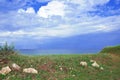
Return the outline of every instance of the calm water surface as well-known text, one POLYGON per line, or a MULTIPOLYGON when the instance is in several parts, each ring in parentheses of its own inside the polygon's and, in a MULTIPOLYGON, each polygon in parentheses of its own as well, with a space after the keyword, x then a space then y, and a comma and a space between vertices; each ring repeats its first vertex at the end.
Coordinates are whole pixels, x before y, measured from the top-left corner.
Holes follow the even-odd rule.
POLYGON ((18 52, 22 54, 29 55, 52 55, 56 54, 54 55, 59 54, 89 54, 98 53, 100 51, 98 50, 91 50, 87 51, 83 50, 82 52, 82 50, 78 51, 74 50, 31 50, 25 49, 23 50, 19 50, 18 52))

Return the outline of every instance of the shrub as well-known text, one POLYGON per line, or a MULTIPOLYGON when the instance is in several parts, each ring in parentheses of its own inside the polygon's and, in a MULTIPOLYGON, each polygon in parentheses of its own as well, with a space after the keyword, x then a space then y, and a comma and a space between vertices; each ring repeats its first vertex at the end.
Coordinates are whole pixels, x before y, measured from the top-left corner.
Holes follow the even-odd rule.
POLYGON ((4 45, 0 46, 0 56, 4 57, 12 54, 15 54, 15 50, 13 45, 9 45, 8 46, 7 41, 4 45))

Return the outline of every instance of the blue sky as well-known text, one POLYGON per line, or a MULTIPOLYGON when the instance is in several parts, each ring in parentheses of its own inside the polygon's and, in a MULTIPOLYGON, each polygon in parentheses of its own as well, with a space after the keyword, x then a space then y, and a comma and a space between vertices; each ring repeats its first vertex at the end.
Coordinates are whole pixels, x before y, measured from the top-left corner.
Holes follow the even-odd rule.
POLYGON ((79 50, 83 48, 87 50, 91 49, 100 49, 106 46, 116 45, 120 44, 120 32, 119 34, 120 28, 120 0, 0 0, 0 44, 2 44, 7 41, 9 43, 13 43, 16 47, 17 48, 32 49, 36 48, 47 49, 66 49, 71 50, 71 49, 75 50, 79 50))

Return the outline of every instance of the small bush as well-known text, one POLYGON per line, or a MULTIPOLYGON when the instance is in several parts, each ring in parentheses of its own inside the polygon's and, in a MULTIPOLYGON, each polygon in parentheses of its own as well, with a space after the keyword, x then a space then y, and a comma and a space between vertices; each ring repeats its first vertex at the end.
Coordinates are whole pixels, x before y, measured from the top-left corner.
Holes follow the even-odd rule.
POLYGON ((0 56, 5 57, 12 54, 15 54, 15 51, 14 46, 10 45, 9 46, 6 42, 4 45, 0 46, 0 56))

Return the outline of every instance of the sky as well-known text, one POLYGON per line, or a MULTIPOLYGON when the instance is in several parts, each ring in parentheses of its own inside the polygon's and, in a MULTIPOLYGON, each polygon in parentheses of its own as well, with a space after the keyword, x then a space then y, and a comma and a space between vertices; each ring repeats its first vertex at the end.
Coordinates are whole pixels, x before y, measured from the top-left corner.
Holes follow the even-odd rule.
POLYGON ((99 50, 106 46, 119 45, 120 43, 120 0, 0 0, 0 45, 4 44, 6 42, 14 44, 17 49, 46 49, 44 50, 51 49, 63 49, 79 51, 80 50, 99 50))

